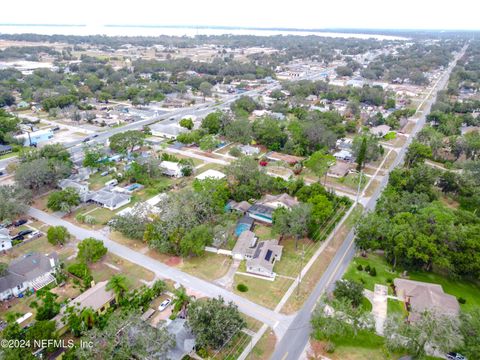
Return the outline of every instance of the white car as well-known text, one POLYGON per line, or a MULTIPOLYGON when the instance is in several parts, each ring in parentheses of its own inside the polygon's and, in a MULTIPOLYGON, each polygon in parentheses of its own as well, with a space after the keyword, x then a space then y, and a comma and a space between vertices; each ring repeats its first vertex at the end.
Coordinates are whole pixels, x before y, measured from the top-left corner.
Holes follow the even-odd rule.
POLYGON ((160 305, 159 304, 158 311, 163 311, 170 305, 172 300, 168 298, 169 299, 164 300, 160 305))

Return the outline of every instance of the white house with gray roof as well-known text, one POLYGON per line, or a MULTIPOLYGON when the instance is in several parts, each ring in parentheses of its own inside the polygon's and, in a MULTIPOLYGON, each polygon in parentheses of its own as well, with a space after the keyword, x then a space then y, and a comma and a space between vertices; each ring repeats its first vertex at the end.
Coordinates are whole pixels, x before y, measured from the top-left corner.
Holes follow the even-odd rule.
POLYGON ((0 229, 0 251, 4 251, 9 249, 12 248, 12 242, 11 238, 9 234, 9 230, 5 228, 1 228, 3 229, 0 229))
POLYGON ((29 289, 37 291, 55 281, 54 275, 59 264, 57 252, 46 255, 37 253, 32 253, 13 261, 8 268, 6 275, 0 277, 0 302, 13 296, 17 296, 29 289))

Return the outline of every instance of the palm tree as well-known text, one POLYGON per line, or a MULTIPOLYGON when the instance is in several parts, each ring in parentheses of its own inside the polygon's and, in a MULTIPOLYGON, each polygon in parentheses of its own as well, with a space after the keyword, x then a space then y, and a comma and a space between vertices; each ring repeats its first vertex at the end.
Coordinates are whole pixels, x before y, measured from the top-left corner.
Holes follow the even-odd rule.
POLYGON ((112 276, 108 282, 106 288, 108 290, 112 290, 115 294, 116 299, 117 303, 120 298, 122 298, 125 293, 129 290, 127 278, 123 275, 119 274, 112 276))
POLYGON ((84 325, 89 329, 91 329, 96 321, 97 315, 95 311, 92 308, 88 307, 82 310, 80 316, 84 325))
POLYGON ((174 308, 174 312, 177 313, 186 305, 190 302, 190 296, 186 293, 186 289, 182 286, 183 287, 180 287, 174 291, 174 298, 172 302, 174 308))

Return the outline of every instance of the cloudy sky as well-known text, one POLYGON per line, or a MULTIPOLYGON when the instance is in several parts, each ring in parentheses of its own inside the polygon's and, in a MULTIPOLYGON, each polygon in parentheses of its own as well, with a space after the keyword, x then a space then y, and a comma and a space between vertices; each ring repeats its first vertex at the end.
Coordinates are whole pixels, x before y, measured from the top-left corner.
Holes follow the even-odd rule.
POLYGON ((84 24, 91 25, 120 24, 163 25, 202 25, 264 27, 327 28, 377 28, 426 29, 480 29, 478 18, 480 4, 479 0, 457 0, 453 1, 437 0, 315 0, 242 0, 238 1, 224 0, 139 0, 132 1, 119 0, 24 0, 20 2, 10 1, 1 4, 0 23, 57 24, 84 24))

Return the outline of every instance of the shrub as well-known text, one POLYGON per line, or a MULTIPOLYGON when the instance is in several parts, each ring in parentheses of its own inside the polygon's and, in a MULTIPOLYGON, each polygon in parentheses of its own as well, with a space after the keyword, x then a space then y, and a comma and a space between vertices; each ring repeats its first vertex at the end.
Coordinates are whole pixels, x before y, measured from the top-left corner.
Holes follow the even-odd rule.
POLYGON ((460 304, 465 304, 467 300, 466 299, 462 297, 458 297, 457 299, 460 304))
POLYGON ((241 283, 237 285, 237 290, 241 292, 246 292, 248 291, 248 287, 245 284, 241 283))
POLYGON ((372 267, 369 273, 372 277, 375 277, 377 275, 376 268, 374 267, 372 267))
POLYGON ((241 150, 237 147, 232 147, 229 152, 230 155, 236 157, 240 157, 242 154, 241 150))
POLYGON ((386 281, 388 284, 393 284, 393 280, 391 278, 387 278, 386 281))
POLYGON ((70 264, 67 268, 67 271, 78 278, 82 279, 83 280, 85 285, 87 286, 92 280, 93 279, 91 275, 90 270, 86 264, 82 263, 72 263, 74 264, 70 264))
POLYGON ((357 267, 358 272, 359 271, 363 271, 363 267, 360 263, 357 267))
POLYGON ((365 268, 366 273, 367 272, 370 272, 371 269, 369 264, 367 264, 365 268))
POLYGON ((335 351, 335 344, 333 342, 329 341, 328 341, 325 346, 325 350, 326 352, 331 354, 332 353, 335 351))

